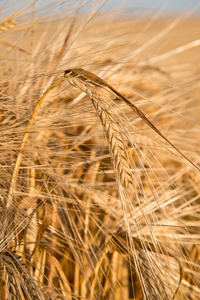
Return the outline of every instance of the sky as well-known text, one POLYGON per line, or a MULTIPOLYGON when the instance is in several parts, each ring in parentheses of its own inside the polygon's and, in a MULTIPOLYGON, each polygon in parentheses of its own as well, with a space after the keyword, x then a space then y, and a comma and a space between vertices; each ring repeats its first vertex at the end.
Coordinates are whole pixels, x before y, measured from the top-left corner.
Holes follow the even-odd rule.
POLYGON ((168 13, 176 14, 184 12, 186 12, 189 10, 193 9, 196 13, 200 14, 200 0, 123 0, 125 1, 119 0, 112 0, 106 5, 111 9, 121 5, 125 10, 129 9, 132 12, 144 13, 146 11, 152 11, 152 14, 156 12, 160 9, 162 9, 161 13, 164 14, 170 14, 168 13))
MULTIPOLYGON (((40 6, 55 3, 52 5, 56 6, 57 11, 61 10, 67 6, 76 7, 78 3, 88 3, 88 7, 92 7, 95 2, 98 6, 102 6, 104 2, 103 11, 108 10, 116 9, 120 8, 120 10, 130 14, 132 13, 143 14, 146 12, 149 14, 156 14, 160 9, 160 15, 171 14, 177 14, 190 11, 194 8, 194 14, 200 14, 200 0, 62 0, 64 1, 58 0, 37 0, 35 6, 40 6), (61 2, 63 3, 61 6, 61 2)), ((5 9, 11 13, 14 8, 21 6, 32 1, 18 0, 0 0, 0 16, 5 9)))

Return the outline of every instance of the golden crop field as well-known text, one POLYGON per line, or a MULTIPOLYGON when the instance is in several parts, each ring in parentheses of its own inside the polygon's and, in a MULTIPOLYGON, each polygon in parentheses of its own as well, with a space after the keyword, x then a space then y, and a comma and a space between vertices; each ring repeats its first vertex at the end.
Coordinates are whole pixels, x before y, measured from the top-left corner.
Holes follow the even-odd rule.
POLYGON ((119 5, 110 10, 103 10, 103 1, 57 1, 49 3, 32 0, 0 3, 0 253, 0 300, 7 300, 69 300, 171 300, 200 300, 200 88, 200 18, 195 13, 195 8, 178 15, 163 15, 160 10, 123 13, 119 5))

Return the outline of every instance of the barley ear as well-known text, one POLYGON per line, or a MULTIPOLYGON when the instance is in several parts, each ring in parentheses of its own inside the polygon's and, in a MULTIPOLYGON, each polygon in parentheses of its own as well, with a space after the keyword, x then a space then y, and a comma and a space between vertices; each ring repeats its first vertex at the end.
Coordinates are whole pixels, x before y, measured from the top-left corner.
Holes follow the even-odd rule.
POLYGON ((110 150, 112 161, 114 166, 115 174, 121 185, 125 188, 133 184, 133 177, 130 168, 130 158, 128 153, 129 145, 128 134, 125 127, 119 119, 117 115, 113 113, 110 109, 110 101, 109 97, 105 94, 104 85, 104 81, 97 77, 93 74, 84 70, 80 69, 71 69, 64 72, 69 83, 74 86, 78 88, 87 94, 91 100, 96 111, 100 119, 110 150))

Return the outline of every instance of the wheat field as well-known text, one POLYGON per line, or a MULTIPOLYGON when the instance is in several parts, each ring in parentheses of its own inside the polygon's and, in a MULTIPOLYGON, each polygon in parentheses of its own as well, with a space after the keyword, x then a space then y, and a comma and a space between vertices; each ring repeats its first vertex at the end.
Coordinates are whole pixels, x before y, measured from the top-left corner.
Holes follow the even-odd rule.
POLYGON ((161 10, 122 11, 121 5, 114 6, 112 11, 104 10, 105 1, 26 1, 0 3, 0 119, 0 300, 80 299, 101 300, 167 300, 171 299, 200 300, 200 108, 200 38, 200 18, 195 14, 196 6, 181 14, 163 16, 161 10))

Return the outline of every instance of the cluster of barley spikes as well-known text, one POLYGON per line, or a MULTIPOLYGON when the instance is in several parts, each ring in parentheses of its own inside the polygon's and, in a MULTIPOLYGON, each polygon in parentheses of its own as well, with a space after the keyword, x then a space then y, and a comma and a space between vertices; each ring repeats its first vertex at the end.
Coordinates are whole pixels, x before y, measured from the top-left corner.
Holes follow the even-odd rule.
POLYGON ((109 1, 37 1, 2 1, 0 9, 0 300, 54 299, 128 300, 161 300, 178 299, 193 300, 200 299, 200 138, 200 82, 199 77, 200 45, 199 34, 200 20, 192 19, 195 7, 180 16, 162 19, 159 10, 134 10, 128 15, 109 1), (110 4, 114 11, 108 11, 104 5, 110 4))

